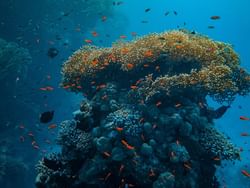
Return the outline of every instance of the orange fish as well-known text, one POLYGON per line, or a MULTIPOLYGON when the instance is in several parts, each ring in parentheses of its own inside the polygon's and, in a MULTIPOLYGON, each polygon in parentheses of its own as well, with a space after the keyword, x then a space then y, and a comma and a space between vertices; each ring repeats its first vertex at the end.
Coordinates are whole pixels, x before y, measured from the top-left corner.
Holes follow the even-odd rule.
POLYGON ((24 125, 20 125, 19 127, 20 129, 24 129, 25 128, 24 125))
POLYGON ((152 57, 153 55, 152 51, 150 50, 149 50, 145 52, 144 55, 146 57, 152 57))
POLYGON ((94 31, 90 34, 92 34, 92 36, 97 37, 98 35, 98 33, 94 31))
POLYGON ((94 59, 92 62, 92 65, 95 66, 99 63, 98 59, 94 59))
POLYGON ((48 126, 48 129, 53 129, 57 127, 57 125, 56 124, 52 124, 48 126))
POLYGON ((111 154, 107 152, 103 152, 104 155, 108 157, 112 156, 111 155, 111 154))
POLYGON ((137 33, 135 32, 131 32, 131 36, 135 37, 136 35, 137 37, 137 33))
POLYGON ((127 149, 131 150, 136 149, 134 147, 128 144, 125 140, 121 140, 121 142, 127 149))
POLYGON ((122 35, 121 34, 120 39, 124 39, 128 37, 126 35, 122 35))
POLYGON ((249 177, 250 177, 249 171, 248 173, 246 170, 241 170, 241 172, 244 176, 249 177))
POLYGON ((177 108, 181 106, 182 105, 179 103, 174 106, 177 108))
POLYGON ((75 88, 82 89, 82 87, 80 86, 78 86, 75 88))
POLYGON ((28 136, 33 137, 34 137, 34 135, 31 131, 30 133, 29 131, 28 136))
POLYGON ((149 67, 149 64, 145 64, 143 65, 145 68, 149 67))
POLYGON ((45 88, 49 91, 55 90, 54 89, 54 88, 49 86, 48 86, 45 88))
POLYGON ((156 66, 155 69, 157 71, 161 70, 160 69, 160 66, 156 66))
POLYGON ((192 169, 190 165, 186 163, 184 163, 183 166, 188 169, 191 170, 192 169))
POLYGON ((149 177, 151 177, 155 176, 155 174, 153 170, 154 169, 150 169, 149 177))
POLYGON ((98 89, 102 89, 106 87, 106 84, 102 84, 96 87, 100 88, 98 89))
POLYGON ((181 45, 176 45, 176 49, 180 49, 184 47, 181 45))
POLYGON ((110 172, 109 172, 104 179, 105 181, 110 177, 112 173, 110 172))
POLYGON ((135 85, 131 85, 130 88, 133 89, 137 89, 137 86, 135 85))
POLYGON ((66 85, 62 87, 65 89, 67 89, 71 87, 70 85, 66 85))
POLYGON ((108 97, 108 95, 105 95, 101 97, 103 99, 101 100, 106 100, 108 97))
POLYGON ((105 22, 107 19, 107 17, 106 16, 102 16, 101 20, 103 21, 101 22, 105 22))
POLYGON ((244 132, 240 134, 242 135, 240 136, 250 136, 248 133, 244 132))
POLYGON ((221 19, 220 18, 220 16, 216 16, 218 15, 214 16, 211 16, 210 19, 215 20, 221 19))
POLYGON ((250 118, 244 116, 240 116, 240 120, 248 120, 246 121, 250 120, 250 118))
POLYGON ((121 127, 116 127, 115 129, 119 132, 123 131, 123 128, 121 127))
POLYGON ((119 173, 120 175, 123 170, 125 166, 122 164, 121 165, 119 169, 119 173))
POLYGON ((40 149, 38 145, 33 145, 33 148, 37 150, 40 149))
POLYGON ((126 65, 128 69, 133 69, 134 65, 130 63, 129 63, 126 65))
POLYGON ((220 158, 218 157, 214 157, 213 160, 218 161, 220 161, 220 158))
POLYGON ((157 128, 157 124, 154 124, 153 127, 153 129, 156 129, 157 128))
POLYGON ((93 41, 89 39, 85 39, 85 42, 90 44, 90 43, 94 42, 93 41))
POLYGON ((157 108, 158 107, 163 103, 160 101, 156 103, 157 108))

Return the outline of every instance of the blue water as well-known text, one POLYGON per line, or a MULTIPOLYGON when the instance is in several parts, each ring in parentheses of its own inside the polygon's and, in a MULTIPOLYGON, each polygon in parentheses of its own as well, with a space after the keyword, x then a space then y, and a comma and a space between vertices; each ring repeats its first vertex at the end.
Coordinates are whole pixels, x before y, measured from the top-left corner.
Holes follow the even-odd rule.
MULTIPOLYGON (((100 11, 94 7, 90 10, 81 5, 81 0, 54 0, 40 1, 26 0, 22 1, 16 0, 9 1, 4 0, 0 1, 0 37, 7 41, 15 42, 29 50, 32 58, 32 63, 29 67, 27 75, 29 79, 24 79, 24 75, 18 75, 18 90, 11 94, 12 98, 3 92, 0 94, 3 101, 10 101, 6 103, 1 101, 1 117, 5 117, 1 124, 1 154, 14 159, 21 161, 25 168, 16 169, 15 173, 10 173, 4 181, 6 187, 20 187, 29 188, 34 187, 35 173, 35 164, 46 152, 57 151, 58 147, 55 143, 55 137, 57 129, 49 130, 39 123, 39 114, 44 111, 55 110, 55 116, 53 123, 59 123, 64 120, 72 118, 72 112, 78 109, 82 95, 63 90, 59 86, 61 78, 60 70, 63 63, 72 53, 84 44, 84 39, 91 39, 96 46, 109 46, 123 35, 127 35, 127 40, 132 40, 130 32, 136 32, 139 37, 154 32, 161 32, 173 29, 184 28, 207 35, 213 39, 232 44, 241 59, 241 65, 250 71, 249 61, 250 57, 250 14, 249 10, 250 0, 212 0, 208 1, 194 0, 123 0, 123 4, 114 6, 110 0, 110 10, 105 9, 100 11), (20 142, 19 137, 29 133, 33 133, 41 150, 34 150, 31 145, 32 139, 26 136, 24 142, 20 142), (59 50, 59 55, 52 59, 47 56, 47 49, 53 46, 59 50), (44 92, 38 89, 49 85, 55 89, 50 92, 44 92), (211 20, 210 17, 216 15, 220 16, 220 20, 211 20), (96 38, 90 34, 94 30, 99 34, 96 38), (103 15, 108 17, 104 23, 101 19, 103 15), (208 29, 209 25, 214 25, 215 29, 208 29), (26 129, 20 129, 19 125, 24 125, 26 129), (150 8, 150 12, 145 12, 146 8, 150 8), (170 12, 167 16, 163 16, 166 12, 170 12), (60 40, 56 39, 56 35, 60 36, 60 40), (145 20, 149 23, 140 23, 145 20), (177 11, 177 16, 172 12, 177 11), (19 186, 19 181, 24 186, 19 186), (16 178, 17 184, 13 183, 16 178), (63 15, 69 12, 68 16, 63 15), (17 95, 17 99, 13 97, 17 95), (14 104, 18 100, 18 104, 14 104)), ((237 98, 224 116, 219 120, 215 122, 217 128, 227 135, 236 146, 244 148, 241 154, 241 161, 233 162, 227 162, 217 169, 218 176, 224 187, 231 188, 245 188, 250 187, 250 179, 241 174, 241 169, 250 170, 249 161, 250 137, 243 137, 239 135, 243 132, 250 132, 250 122, 239 120, 239 116, 250 116, 250 96, 237 98)), ((97 4, 105 0, 88 0, 97 4)), ((210 104, 214 106, 219 105, 210 100, 210 104)), ((13 85, 13 80, 9 80, 13 85)))

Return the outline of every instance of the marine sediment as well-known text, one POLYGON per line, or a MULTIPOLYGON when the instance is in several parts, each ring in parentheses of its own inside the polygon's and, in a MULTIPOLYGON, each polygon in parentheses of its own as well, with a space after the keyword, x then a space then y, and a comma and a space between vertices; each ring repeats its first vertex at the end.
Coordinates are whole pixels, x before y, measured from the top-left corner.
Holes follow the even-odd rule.
POLYGON ((214 119, 220 118, 227 110, 228 106, 223 107, 216 110, 209 107, 207 103, 207 96, 212 97, 216 102, 231 104, 236 95, 248 95, 250 86, 250 76, 245 69, 240 67, 239 58, 230 45, 212 40, 207 37, 182 30, 146 35, 131 42, 117 42, 110 48, 100 48, 92 46, 85 46, 73 54, 65 63, 62 70, 63 77, 62 86, 66 89, 77 92, 82 92, 85 96, 78 111, 74 112, 74 119, 63 122, 58 138, 58 143, 63 147, 61 152, 48 155, 41 160, 37 166, 38 174, 35 185, 40 188, 71 187, 138 187, 168 188, 199 187, 205 188, 220 187, 215 175, 216 167, 220 165, 222 160, 236 160, 240 158, 240 150, 232 144, 229 139, 214 127, 214 119))

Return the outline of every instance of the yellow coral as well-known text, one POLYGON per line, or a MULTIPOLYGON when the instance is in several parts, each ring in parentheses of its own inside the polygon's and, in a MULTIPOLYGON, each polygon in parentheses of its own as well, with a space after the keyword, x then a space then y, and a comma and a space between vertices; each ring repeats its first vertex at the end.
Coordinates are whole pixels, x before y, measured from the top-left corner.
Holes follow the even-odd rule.
MULTIPOLYGON (((63 85, 74 84, 83 86, 83 90, 87 90, 93 81, 100 83, 104 81, 116 81, 121 78, 130 82, 136 82, 137 79, 145 76, 151 73, 157 76, 166 75, 156 79, 151 86, 146 92, 149 96, 158 90, 163 90, 167 91, 171 88, 176 87, 191 87, 198 86, 211 95, 215 95, 219 93, 229 93, 233 95, 240 91, 237 84, 235 72, 239 71, 239 58, 230 45, 212 40, 207 37, 181 30, 176 30, 157 34, 155 33, 142 37, 130 42, 117 42, 110 48, 99 48, 91 46, 85 47, 74 53, 64 65, 62 71, 64 78, 63 85)), ((250 83, 248 77, 246 77, 244 83, 250 83)), ((73 87, 72 90, 80 90, 73 87)))

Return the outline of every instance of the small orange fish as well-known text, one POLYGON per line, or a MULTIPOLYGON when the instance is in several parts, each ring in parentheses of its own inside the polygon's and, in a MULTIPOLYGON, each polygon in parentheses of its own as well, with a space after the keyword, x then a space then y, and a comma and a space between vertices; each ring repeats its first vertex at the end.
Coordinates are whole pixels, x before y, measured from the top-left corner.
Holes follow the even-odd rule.
POLYGON ((106 84, 102 84, 96 87, 98 87, 98 88, 102 89, 106 87, 106 84))
POLYGON ((57 125, 56 124, 52 124, 48 126, 48 129, 53 129, 57 127, 57 125))
POLYGON ((101 22, 105 22, 107 19, 107 17, 106 16, 102 16, 101 20, 103 21, 101 22))
POLYGON ((28 136, 33 137, 34 137, 34 135, 31 131, 30 133, 29 131, 28 136))
POLYGON ((47 88, 38 88, 43 91, 47 91, 47 88))
POLYGON ((126 65, 128 69, 133 69, 134 65, 130 63, 129 63, 126 65))
POLYGON ((183 166, 188 169, 191 170, 192 169, 190 165, 186 163, 184 163, 183 166))
POLYGON ((222 160, 218 157, 214 157, 213 160, 215 161, 219 161, 222 160))
POLYGON ((158 107, 163 103, 160 101, 158 101, 156 104, 157 108, 158 107))
POLYGON ((136 35, 137 37, 137 33, 135 32, 131 32, 131 36, 135 37, 136 35))
POLYGON ((177 108, 181 106, 182 105, 179 103, 174 106, 177 108))
POLYGON ((149 177, 151 177, 155 176, 155 174, 153 170, 154 169, 150 169, 149 177))
POLYGON ((45 88, 49 91, 55 90, 54 89, 54 88, 50 86, 48 86, 45 88))
POLYGON ((95 66, 99 63, 98 59, 94 59, 92 62, 92 65, 95 66))
POLYGON ((244 120, 249 121, 250 119, 250 118, 244 116, 240 116, 240 120, 244 120))
POLYGON ((134 147, 128 144, 125 140, 121 140, 121 142, 127 149, 131 150, 136 149, 134 147))
POLYGON ((117 127, 115 128, 118 132, 122 132, 123 130, 123 128, 121 127, 117 127))
POLYGON ((149 64, 145 64, 143 65, 145 68, 149 67, 149 64))
POLYGON ((244 176, 249 177, 250 177, 249 171, 248 173, 246 170, 241 170, 241 172, 244 176))
POLYGON ((78 86, 75 88, 82 89, 82 87, 80 86, 78 86))
POLYGON ((243 136, 250 136, 248 133, 244 132, 239 135, 243 136))
POLYGON ((109 172, 104 179, 105 181, 110 177, 112 173, 110 172, 109 172))
POLYGON ((102 100, 106 100, 108 97, 108 95, 105 95, 101 97, 102 100))
POLYGON ((220 16, 214 15, 216 16, 211 16, 210 19, 215 20, 216 20, 220 19, 220 16))
POLYGON ((152 57, 153 56, 153 52, 150 50, 149 50, 145 52, 144 55, 146 57, 152 57))
POLYGON ((19 127, 20 129, 24 129, 25 128, 24 125, 20 125, 19 127))
POLYGON ((107 152, 103 152, 104 155, 108 157, 112 156, 111 155, 111 154, 107 152))
POLYGON ((154 124, 152 128, 155 129, 157 128, 157 124, 154 124))
POLYGON ((92 34, 92 36, 97 37, 98 35, 98 33, 94 31, 90 34, 92 34))
POLYGON ((181 45, 176 45, 176 49, 180 49, 184 47, 181 45))
POLYGON ((137 89, 137 86, 135 85, 131 85, 130 88, 133 89, 137 89))
POLYGON ((66 85, 62 87, 65 89, 67 89, 71 87, 70 85, 66 85))
POLYGON ((89 44, 93 42, 93 41, 89 39, 88 39, 83 40, 87 43, 89 43, 89 44))
POLYGON ((121 34, 120 39, 124 39, 128 37, 126 35, 122 35, 121 34))
POLYGON ((123 170, 125 166, 122 164, 121 165, 119 169, 119 173, 120 175, 123 170))
POLYGON ((37 150, 41 148, 37 145, 33 145, 33 148, 37 150))
POLYGON ((160 71, 160 66, 156 66, 155 69, 156 71, 160 71))

